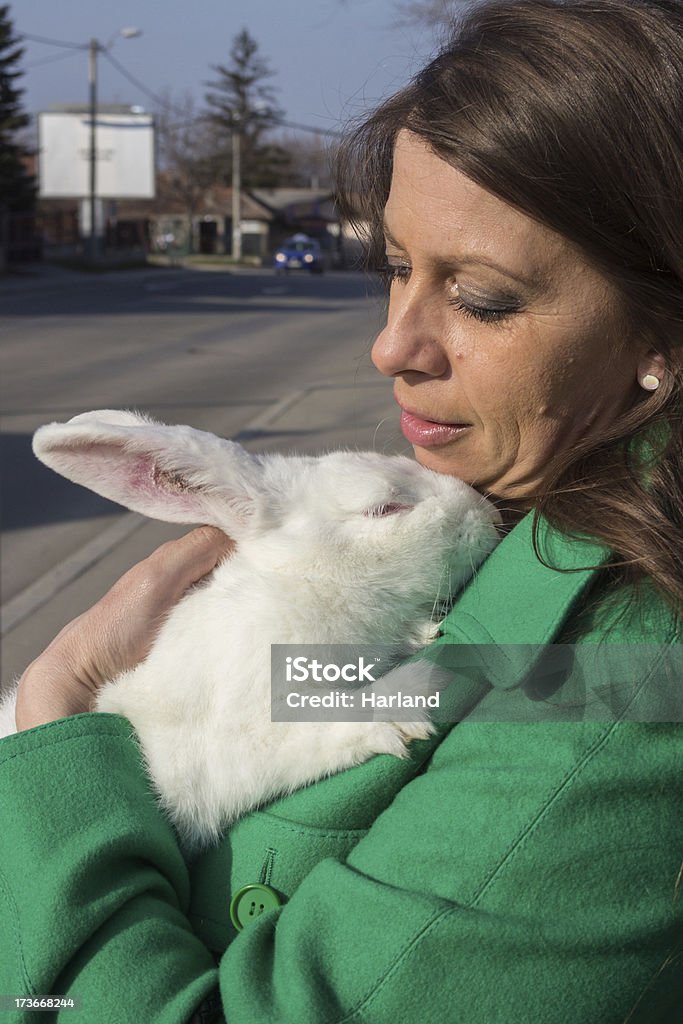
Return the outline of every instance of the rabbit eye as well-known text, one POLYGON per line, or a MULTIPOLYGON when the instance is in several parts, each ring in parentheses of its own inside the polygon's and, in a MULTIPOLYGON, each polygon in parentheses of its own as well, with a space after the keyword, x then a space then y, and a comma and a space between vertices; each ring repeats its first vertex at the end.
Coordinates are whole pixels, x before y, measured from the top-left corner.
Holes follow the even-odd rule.
POLYGON ((401 512, 410 510, 413 506, 396 503, 385 503, 364 511, 363 515, 367 517, 383 517, 393 515, 401 512))

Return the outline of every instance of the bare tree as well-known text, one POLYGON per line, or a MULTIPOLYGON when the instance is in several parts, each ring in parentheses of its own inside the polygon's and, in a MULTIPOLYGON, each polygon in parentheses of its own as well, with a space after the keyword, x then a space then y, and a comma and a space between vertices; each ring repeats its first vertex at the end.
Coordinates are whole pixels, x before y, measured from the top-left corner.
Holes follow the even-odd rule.
MULTIPOLYGON (((173 101, 170 93, 166 92, 162 111, 157 117, 157 130, 159 165, 158 204, 162 210, 165 203, 172 208, 180 206, 190 224, 198 211, 205 192, 219 177, 219 149, 214 129, 208 119, 197 110, 194 98, 188 93, 179 100, 173 101)), ((191 229, 187 241, 190 249, 192 245, 192 234, 191 229)))
POLYGON ((315 133, 300 133, 293 131, 284 133, 280 136, 279 144, 289 154, 290 163, 282 180, 282 185, 333 191, 333 167, 338 141, 315 133))
POLYGON ((396 7, 400 23, 420 27, 426 27, 433 30, 437 35, 447 34, 451 29, 454 19, 467 0, 397 0, 396 7))

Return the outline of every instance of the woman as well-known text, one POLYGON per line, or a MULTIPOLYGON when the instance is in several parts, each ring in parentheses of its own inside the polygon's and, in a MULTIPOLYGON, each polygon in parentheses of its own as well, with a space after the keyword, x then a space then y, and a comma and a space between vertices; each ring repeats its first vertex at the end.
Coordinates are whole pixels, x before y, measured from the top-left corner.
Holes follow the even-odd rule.
POLYGON ((464 644, 501 644, 507 660, 484 684, 455 694, 463 722, 414 749, 410 762, 381 757, 299 792, 239 822, 220 845, 188 868, 151 795, 126 723, 116 716, 86 715, 93 687, 143 656, 155 619, 226 552, 229 543, 207 528, 160 549, 58 637, 23 676, 17 718, 20 733, 0 744, 0 874, 4 902, 0 990, 19 994, 60 992, 79 999, 88 1021, 251 1022, 519 1021, 570 1024, 679 1020, 683 998, 680 964, 681 729, 652 705, 635 715, 613 709, 608 721, 565 702, 564 722, 523 683, 531 662, 555 643, 583 649, 607 639, 651 656, 635 683, 645 683, 659 658, 681 644, 683 592, 683 484, 681 326, 683 319, 683 9, 675 0, 510 0, 469 12, 447 49, 409 88, 384 105, 357 135, 348 162, 361 176, 352 187, 377 238, 383 220, 386 272, 391 281, 388 323, 374 346, 374 363, 393 380, 404 432, 424 466, 463 477, 496 501, 507 520, 507 535, 455 602, 433 651, 464 644))

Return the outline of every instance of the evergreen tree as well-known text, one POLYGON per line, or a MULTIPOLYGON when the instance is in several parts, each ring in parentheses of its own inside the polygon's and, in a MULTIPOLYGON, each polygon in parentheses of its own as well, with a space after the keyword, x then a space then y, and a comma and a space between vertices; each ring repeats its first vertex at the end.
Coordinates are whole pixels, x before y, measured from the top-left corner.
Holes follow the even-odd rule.
POLYGON ((258 52, 258 44, 244 28, 233 40, 229 65, 213 65, 211 70, 217 74, 217 80, 207 84, 213 90, 205 95, 210 109, 209 117, 226 139, 222 155, 222 177, 230 184, 232 156, 230 149, 230 142, 234 126, 238 128, 241 136, 241 177, 244 187, 276 187, 286 173, 290 162, 289 154, 280 146, 266 139, 267 133, 281 121, 284 111, 276 105, 276 92, 267 81, 275 75, 268 63, 258 52))
POLYGON ((16 88, 16 81, 23 72, 16 67, 24 52, 15 38, 8 5, 0 5, 0 205, 14 211, 31 209, 35 199, 35 186, 33 177, 29 175, 22 159, 26 152, 16 139, 17 132, 29 125, 29 117, 22 111, 20 100, 23 90, 16 88))

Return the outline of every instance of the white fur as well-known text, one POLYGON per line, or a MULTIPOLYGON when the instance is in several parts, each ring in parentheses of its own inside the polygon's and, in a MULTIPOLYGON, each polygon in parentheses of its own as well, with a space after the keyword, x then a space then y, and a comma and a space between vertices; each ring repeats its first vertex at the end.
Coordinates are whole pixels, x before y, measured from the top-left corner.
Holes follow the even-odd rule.
MULTIPOLYGON (((492 505, 458 479, 430 472, 407 458, 358 452, 335 452, 318 457, 250 455, 237 444, 188 427, 163 425, 134 413, 104 410, 38 429, 33 450, 42 461, 70 479, 144 514, 171 521, 215 524, 237 540, 236 552, 171 610, 146 661, 100 688, 95 710, 122 714, 135 726, 158 797, 189 849, 215 839, 226 825, 248 809, 382 752, 405 757, 407 743, 433 731, 427 716, 416 713, 416 722, 271 722, 270 644, 329 644, 390 645, 392 665, 419 649, 434 636, 441 606, 465 582, 496 543, 498 516, 492 505)), ((416 693, 434 692, 435 680, 426 664, 398 667, 385 684, 416 693)), ((15 731, 13 695, 0 707, 0 736, 15 731)))

